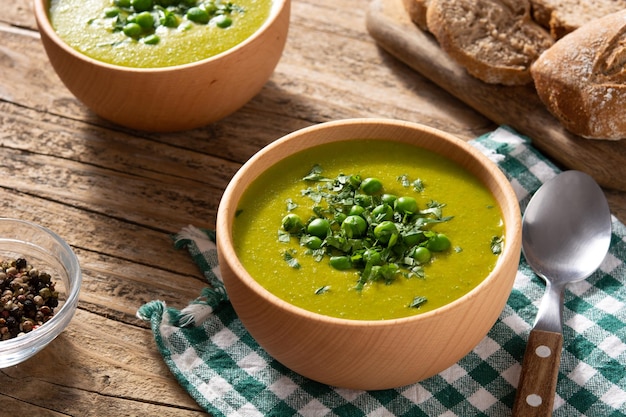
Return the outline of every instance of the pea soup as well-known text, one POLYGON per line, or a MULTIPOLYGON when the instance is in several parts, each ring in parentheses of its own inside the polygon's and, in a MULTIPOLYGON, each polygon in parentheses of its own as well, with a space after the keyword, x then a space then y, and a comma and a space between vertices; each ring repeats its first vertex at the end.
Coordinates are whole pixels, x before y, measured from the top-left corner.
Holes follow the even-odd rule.
POLYGON ((455 163, 430 151, 404 144, 380 140, 361 140, 330 143, 306 150, 282 161, 258 177, 242 196, 233 228, 235 250, 245 269, 266 289, 287 302, 313 312, 335 317, 360 320, 375 320, 405 317, 433 310, 461 297, 479 284, 495 266, 503 243, 504 229, 501 211, 495 199, 481 182, 455 163))
POLYGON ((60 37, 74 49, 92 58, 108 63, 123 66, 143 68, 155 68, 186 64, 214 56, 236 46, 257 31, 268 18, 272 5, 272 0, 238 0, 230 2, 217 0, 51 0, 50 19, 53 27, 60 37))

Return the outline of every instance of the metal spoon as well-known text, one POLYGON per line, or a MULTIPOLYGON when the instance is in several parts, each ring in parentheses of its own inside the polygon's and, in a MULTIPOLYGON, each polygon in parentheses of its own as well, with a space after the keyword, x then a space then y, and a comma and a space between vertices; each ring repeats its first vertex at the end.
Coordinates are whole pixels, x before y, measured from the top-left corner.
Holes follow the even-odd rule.
POLYGON ((541 186, 527 206, 523 219, 522 251, 528 263, 537 275, 546 280, 546 291, 541 301, 536 321, 530 333, 523 360, 522 370, 512 416, 523 417, 550 416, 552 412, 563 341, 562 330, 562 317, 564 290, 569 283, 586 279, 600 266, 609 248, 611 237, 611 215, 604 193, 591 177, 579 171, 566 171, 541 186))

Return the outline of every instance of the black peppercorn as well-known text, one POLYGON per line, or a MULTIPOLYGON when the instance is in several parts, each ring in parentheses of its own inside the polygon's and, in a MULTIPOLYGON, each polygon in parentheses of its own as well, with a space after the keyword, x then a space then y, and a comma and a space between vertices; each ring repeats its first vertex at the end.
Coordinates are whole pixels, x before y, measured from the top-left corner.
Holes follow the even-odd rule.
POLYGON ((10 339, 35 330, 53 317, 55 308, 59 305, 58 293, 55 289, 55 284, 48 273, 40 271, 29 264, 25 258, 18 258, 12 261, 0 261, 0 341, 10 339))
POLYGON ((17 269, 20 270, 21 270, 27 267, 27 263, 26 259, 22 258, 18 258, 15 263, 17 269))

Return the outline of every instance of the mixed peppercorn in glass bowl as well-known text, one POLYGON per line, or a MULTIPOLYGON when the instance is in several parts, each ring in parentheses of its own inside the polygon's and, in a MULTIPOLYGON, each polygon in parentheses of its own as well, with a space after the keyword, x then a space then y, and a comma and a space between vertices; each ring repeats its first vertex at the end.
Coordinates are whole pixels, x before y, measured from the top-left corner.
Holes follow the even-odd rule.
POLYGON ((76 310, 82 278, 80 267, 76 256, 68 244, 52 231, 30 222, 14 219, 0 218, 0 368, 16 365, 33 356, 58 336, 70 322, 76 310))

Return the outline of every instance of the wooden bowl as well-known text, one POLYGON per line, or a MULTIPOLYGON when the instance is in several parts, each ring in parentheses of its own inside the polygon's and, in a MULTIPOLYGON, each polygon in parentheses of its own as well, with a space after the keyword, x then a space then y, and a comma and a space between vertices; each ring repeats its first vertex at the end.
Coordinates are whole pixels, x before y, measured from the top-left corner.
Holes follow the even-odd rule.
POLYGON ((49 20, 49 0, 34 0, 34 12, 45 50, 54 69, 67 88, 82 102, 94 112, 105 119, 133 129, 162 132, 185 130, 205 125, 226 117, 240 108, 257 94, 270 77, 281 56, 287 37, 290 13, 290 0, 275 0, 269 18, 257 32, 240 44, 216 56, 189 64, 159 68, 133 68, 107 64, 84 55, 69 46, 57 35, 49 20))
POLYGON ((274 142, 253 156, 236 174, 225 191, 219 207, 217 221, 217 238, 219 262, 226 289, 233 306, 246 329, 269 354, 295 372, 322 383, 346 388, 370 390, 386 389, 416 382, 441 372, 469 353, 485 336, 498 318, 510 294, 519 264, 521 243, 521 216, 517 198, 509 182, 497 166, 473 147, 453 136, 431 128, 406 122, 376 119, 354 119, 321 124, 297 131, 274 142), (481 284, 461 298, 435 310, 406 318, 376 321, 349 320, 320 315, 294 306, 271 294, 251 277, 241 264, 233 247, 232 227, 239 200, 250 183, 261 173, 283 158, 298 151, 334 141, 368 138, 404 142, 442 154, 455 161, 479 178, 492 192, 501 208, 505 225, 505 247, 493 271, 481 284))

